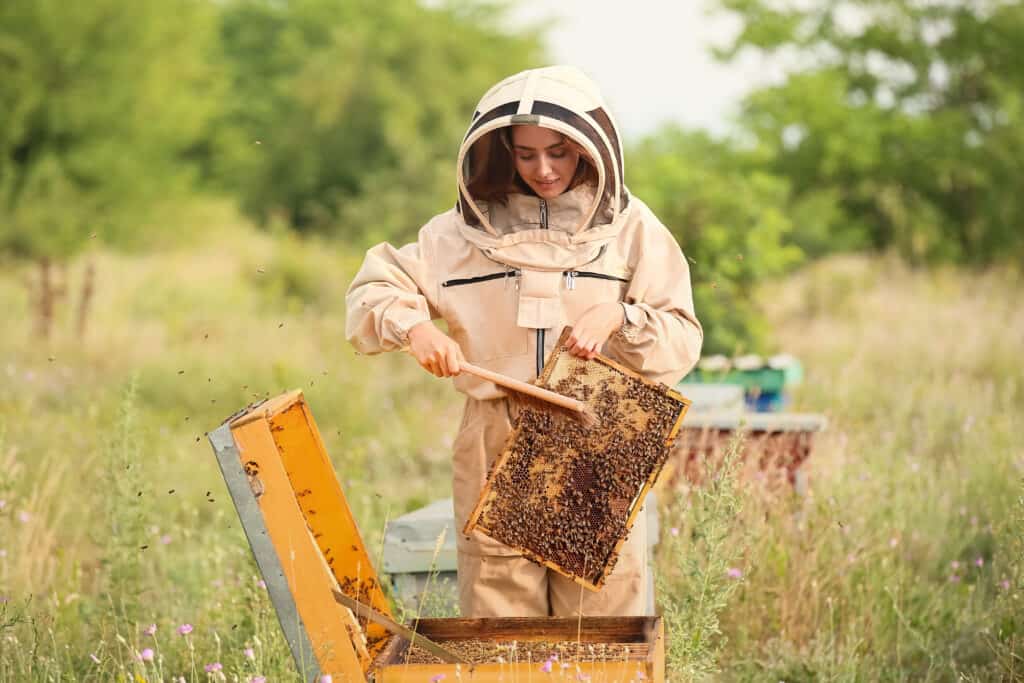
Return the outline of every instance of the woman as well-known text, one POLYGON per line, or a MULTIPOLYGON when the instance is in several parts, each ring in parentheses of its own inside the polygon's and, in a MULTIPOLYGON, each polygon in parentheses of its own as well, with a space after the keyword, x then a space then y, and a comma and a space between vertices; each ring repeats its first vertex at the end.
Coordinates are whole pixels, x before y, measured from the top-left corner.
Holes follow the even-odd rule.
MULTIPOLYGON (((515 410, 502 388, 459 371, 463 359, 526 381, 537 377, 563 326, 572 325, 571 352, 585 358, 600 352, 657 381, 674 384, 697 362, 703 333, 694 313, 688 265, 673 237, 644 204, 629 194, 624 185, 620 138, 595 85, 576 68, 557 66, 521 72, 497 84, 482 98, 460 149, 457 168, 458 206, 434 218, 420 230, 418 241, 398 249, 383 243, 370 250, 347 295, 347 337, 359 351, 369 354, 407 348, 423 367, 439 377, 454 377, 455 387, 467 395, 464 417, 454 444, 454 495, 456 528, 461 531, 479 496, 490 464, 499 454, 512 427, 515 410), (434 326, 433 319, 445 320, 450 337, 434 326)), ((464 617, 519 616, 638 615, 646 611, 646 530, 642 513, 638 518, 602 591, 593 593, 517 554, 514 550, 477 532, 457 538, 460 605, 464 617)))

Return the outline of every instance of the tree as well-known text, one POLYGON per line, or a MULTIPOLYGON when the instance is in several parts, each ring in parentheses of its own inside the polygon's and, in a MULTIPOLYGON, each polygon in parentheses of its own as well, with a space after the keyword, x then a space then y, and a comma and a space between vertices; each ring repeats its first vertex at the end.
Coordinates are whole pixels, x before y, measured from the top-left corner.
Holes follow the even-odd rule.
POLYGON ((794 204, 806 206, 834 199, 842 210, 794 229, 794 239, 813 253, 850 246, 896 247, 914 261, 952 261, 981 264, 1002 258, 1024 259, 1024 198, 1018 188, 1024 164, 1024 6, 1018 2, 979 0, 969 3, 932 0, 719 0, 719 6, 742 20, 742 31, 720 55, 729 60, 748 49, 802 64, 782 84, 755 92, 746 101, 742 125, 761 145, 775 150, 767 168, 792 182, 794 204))
POLYGON ((638 197, 644 200, 677 238, 691 264, 696 311, 705 328, 704 353, 732 354, 743 351, 765 351, 769 343, 766 325, 754 302, 754 286, 761 279, 784 272, 801 260, 801 249, 784 243, 793 226, 784 209, 790 192, 786 181, 757 168, 760 162, 756 152, 740 151, 734 142, 713 140, 705 134, 688 132, 676 127, 667 127, 649 137, 628 154, 628 184, 638 197))
POLYGON ((93 0, 83 3, 67 3, 56 0, 8 0, 0 4, 0 142, 0 254, 38 261, 40 274, 36 296, 39 334, 48 335, 55 297, 60 289, 53 283, 51 263, 62 262, 84 247, 92 235, 115 241, 127 235, 135 222, 154 201, 168 196, 189 182, 188 165, 183 162, 190 145, 200 137, 217 101, 217 84, 208 55, 216 26, 214 7, 198 0, 170 0, 166 2, 134 2, 130 0, 93 0))
POLYGON ((236 0, 225 5, 222 35, 233 84, 232 103, 215 130, 210 173, 238 195, 249 213, 264 222, 277 218, 301 231, 331 234, 358 243, 411 237, 428 217, 454 204, 454 166, 457 149, 479 96, 498 79, 534 64, 541 55, 537 36, 513 34, 499 27, 503 10, 500 4, 459 2, 421 4, 410 0, 376 3, 370 1, 294 0, 285 4, 268 0, 236 0))

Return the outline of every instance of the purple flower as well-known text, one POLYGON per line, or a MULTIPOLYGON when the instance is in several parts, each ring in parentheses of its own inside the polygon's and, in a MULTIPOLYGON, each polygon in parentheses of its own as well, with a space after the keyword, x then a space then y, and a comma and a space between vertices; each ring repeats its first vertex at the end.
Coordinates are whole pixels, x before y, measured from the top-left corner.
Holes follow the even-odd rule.
POLYGON ((247 683, 266 683, 266 676, 257 675, 249 678, 247 683))
POLYGON ((678 527, 674 527, 670 528, 670 534, 673 536, 677 536, 679 535, 679 531, 678 527))
POLYGON ((97 664, 101 663, 101 661, 94 653, 90 653, 89 656, 92 661, 97 664))
POLYGON ((951 564, 951 568, 954 570, 958 569, 960 566, 960 562, 956 560, 955 560, 950 563, 951 564))
POLYGON ((955 574, 954 574, 950 576, 949 581, 953 583, 957 583, 961 580, 959 575, 955 574))
POLYGON ((430 683, 437 683, 442 680, 446 677, 446 675, 442 673, 440 673, 435 675, 430 678, 430 683))
POLYGON ((1000 582, 1000 587, 1004 590, 1009 590, 1010 586, 1010 582, 1005 579, 1000 582))
POLYGON ((743 574, 741 569, 735 567, 731 567, 726 572, 728 577, 734 579, 741 579, 743 574))
POLYGON ((193 625, 186 623, 184 623, 177 628, 177 634, 184 636, 190 634, 193 630, 193 625))
POLYGON ((143 634, 149 636, 154 636, 157 630, 157 626, 155 623, 150 625, 143 629, 143 634))
POLYGON ((154 658, 154 650, 151 648, 145 648, 139 653, 138 658, 142 661, 151 662, 154 658))
POLYGON ((261 579, 257 581, 257 586, 262 589, 266 589, 267 585, 264 580, 261 579))
POLYGON ((160 543, 164 545, 167 545, 171 543, 172 539, 170 535, 169 534, 165 534, 160 537, 160 543))
POLYGON ((253 648, 248 647, 243 650, 244 655, 247 659, 254 660, 255 658, 255 653, 253 648))
POLYGON ((222 664, 218 662, 215 662, 204 665, 204 671, 208 673, 213 673, 222 670, 222 664))
POLYGON ((545 673, 551 673, 552 667, 552 660, 548 659, 541 667, 541 671, 545 673))
POLYGON ((25 511, 21 511, 18 515, 19 521, 24 524, 29 522, 31 518, 30 512, 25 511))
POLYGON ((975 566, 979 567, 979 568, 984 566, 984 560, 982 557, 978 557, 975 561, 975 566))

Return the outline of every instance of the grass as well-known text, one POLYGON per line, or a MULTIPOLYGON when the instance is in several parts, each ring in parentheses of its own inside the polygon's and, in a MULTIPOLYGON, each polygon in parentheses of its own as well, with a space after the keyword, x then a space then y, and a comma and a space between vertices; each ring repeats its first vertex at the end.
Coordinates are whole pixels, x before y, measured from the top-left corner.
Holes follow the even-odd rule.
MULTIPOLYGON (((0 307, 9 312, 0 343, 0 681, 188 680, 298 680, 204 433, 254 398, 300 386, 305 391, 360 527, 377 558, 383 521, 450 494, 449 451, 462 404, 447 382, 430 378, 406 356, 358 358, 344 340, 344 292, 359 256, 336 246, 257 233, 223 207, 210 210, 201 244, 127 256, 96 250, 70 266, 72 286, 89 258, 99 273, 95 304, 85 339, 73 338, 71 301, 65 302, 49 344, 32 339, 24 266, 9 263, 0 276, 0 307)), ((668 502, 661 556, 661 604, 690 606, 675 622, 676 678, 715 677, 724 680, 1010 680, 1024 676, 1022 445, 1024 282, 1014 273, 913 272, 891 260, 852 258, 821 263, 762 292, 765 307, 785 349, 802 358, 809 378, 796 397, 797 408, 827 413, 832 423, 810 459, 810 492, 804 497, 737 484, 668 502)))

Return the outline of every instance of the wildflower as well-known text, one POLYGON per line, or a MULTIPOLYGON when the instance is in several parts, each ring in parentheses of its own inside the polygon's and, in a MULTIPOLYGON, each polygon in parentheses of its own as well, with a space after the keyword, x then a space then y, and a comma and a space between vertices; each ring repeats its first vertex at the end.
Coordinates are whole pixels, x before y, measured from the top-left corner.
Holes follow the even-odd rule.
POLYGON ((264 580, 261 579, 257 581, 257 586, 262 589, 266 589, 267 585, 264 580))
POLYGON ((549 658, 541 667, 541 671, 545 673, 551 673, 552 667, 552 662, 549 658))
POLYGON ((430 683, 437 683, 442 680, 446 677, 444 673, 440 673, 435 675, 430 678, 430 683))
POLYGON ((189 634, 193 631, 193 627, 191 624, 185 623, 180 625, 177 630, 178 634, 184 636, 189 634))
POLYGON ((0 499, 0 510, 3 510, 6 506, 6 500, 0 499))
POLYGON ((93 653, 90 653, 89 656, 92 661, 97 664, 101 664, 101 660, 93 653))
POLYGON ((1010 586, 1010 582, 1005 579, 1000 582, 1000 587, 1004 590, 1009 590, 1010 586))
POLYGON ((740 579, 742 576, 742 570, 736 567, 732 567, 727 570, 727 574, 729 578, 736 579, 740 579))
POLYGON ((25 511, 21 511, 18 515, 19 521, 24 524, 29 522, 31 518, 30 512, 25 511))
POLYGON ((266 683, 266 676, 257 675, 249 678, 247 683, 266 683))
POLYGON ((154 623, 143 629, 143 634, 149 636, 154 636, 157 630, 157 625, 154 623))
POLYGON ((254 649, 250 647, 246 647, 243 651, 244 656, 248 659, 253 660, 255 659, 255 654, 254 649))
POLYGON ((949 579, 951 583, 958 583, 960 580, 960 576, 956 574, 952 574, 949 579))
POLYGON ((154 657, 154 650, 151 648, 144 648, 138 655, 139 660, 149 662, 153 661, 154 657))
POLYGON ((677 536, 679 535, 679 531, 678 527, 673 527, 669 530, 672 536, 677 536))
POLYGON ((167 545, 171 543, 171 537, 169 534, 165 534, 160 537, 160 543, 164 545, 167 545))
POLYGON ((208 673, 213 673, 219 671, 223 668, 221 662, 215 662, 204 665, 204 671, 208 673))
POLYGON ((953 570, 957 570, 960 566, 960 562, 956 560, 955 560, 950 563, 953 570))
POLYGON ((975 566, 976 566, 980 568, 984 566, 984 560, 982 557, 978 557, 975 561, 975 566))
POLYGON ((896 537, 892 537, 889 542, 889 546, 892 548, 896 548, 899 543, 899 539, 896 537))

